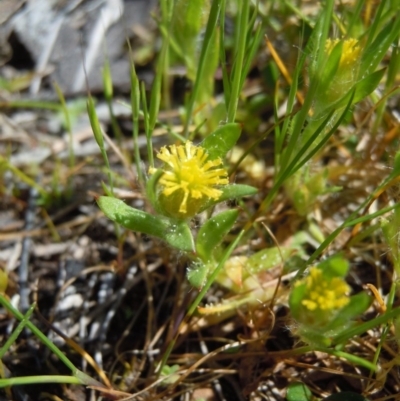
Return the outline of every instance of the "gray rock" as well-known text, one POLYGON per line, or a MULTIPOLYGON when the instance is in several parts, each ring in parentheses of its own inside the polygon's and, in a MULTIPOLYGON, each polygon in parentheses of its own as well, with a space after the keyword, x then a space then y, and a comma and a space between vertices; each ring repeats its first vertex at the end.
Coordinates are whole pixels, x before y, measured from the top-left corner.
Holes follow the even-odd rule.
POLYGON ((17 9, 12 16, 8 15, 7 20, 0 29, 0 57, 3 49, 7 53, 7 44, 5 39, 12 32, 16 35, 21 44, 26 48, 34 61, 37 75, 32 81, 30 91, 32 95, 36 95, 42 89, 45 76, 47 82, 56 81, 66 96, 87 92, 87 83, 93 92, 102 90, 102 79, 101 72, 106 55, 109 60, 115 86, 120 87, 129 86, 129 60, 126 48, 126 40, 132 33, 132 27, 138 24, 145 25, 150 21, 150 11, 157 4, 155 0, 28 0, 23 8, 17 9))

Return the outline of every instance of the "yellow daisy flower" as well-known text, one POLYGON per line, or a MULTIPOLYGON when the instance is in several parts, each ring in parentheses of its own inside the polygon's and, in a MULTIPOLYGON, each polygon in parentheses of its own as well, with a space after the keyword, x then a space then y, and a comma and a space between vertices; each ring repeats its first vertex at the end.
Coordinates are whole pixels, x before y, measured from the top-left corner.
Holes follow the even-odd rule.
POLYGON ((188 140, 184 145, 163 147, 156 157, 164 162, 163 173, 158 183, 162 187, 161 194, 164 199, 160 199, 161 203, 168 213, 175 217, 185 218, 194 216, 200 209, 208 199, 218 200, 223 192, 214 186, 228 184, 227 171, 223 168, 221 159, 209 160, 209 156, 205 149, 199 146, 195 146, 188 140))

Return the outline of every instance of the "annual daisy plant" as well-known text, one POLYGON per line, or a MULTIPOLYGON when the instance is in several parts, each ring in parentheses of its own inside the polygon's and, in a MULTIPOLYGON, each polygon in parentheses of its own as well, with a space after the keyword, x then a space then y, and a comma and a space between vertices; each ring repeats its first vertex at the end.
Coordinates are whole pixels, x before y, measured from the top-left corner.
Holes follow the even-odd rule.
POLYGON ((229 184, 228 174, 223 164, 223 159, 228 151, 234 146, 240 134, 240 124, 231 123, 220 127, 196 146, 189 140, 184 143, 162 147, 156 156, 162 163, 157 167, 150 167, 146 189, 147 197, 156 213, 149 213, 126 205, 123 201, 110 196, 100 197, 98 201, 100 207, 108 217, 127 228, 160 238, 172 246, 182 251, 186 251, 189 258, 193 260, 192 267, 188 269, 188 278, 195 287, 202 287, 207 278, 214 260, 214 253, 236 221, 239 213, 235 210, 228 210, 214 216, 205 223, 194 238, 191 227, 191 218, 221 202, 254 194, 258 191, 251 186, 229 184))

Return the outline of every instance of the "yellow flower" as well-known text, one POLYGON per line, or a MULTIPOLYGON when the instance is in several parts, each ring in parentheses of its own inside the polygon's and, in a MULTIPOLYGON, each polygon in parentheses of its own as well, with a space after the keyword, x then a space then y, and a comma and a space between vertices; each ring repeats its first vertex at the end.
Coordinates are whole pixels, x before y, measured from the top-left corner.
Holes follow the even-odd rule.
MULTIPOLYGON (((340 60, 339 67, 349 67, 355 64, 358 59, 359 59, 361 50, 360 46, 358 44, 358 39, 351 38, 343 41, 342 53, 340 60)), ((335 46, 339 43, 340 39, 331 40, 333 39, 327 39, 325 46, 325 52, 329 55, 335 46)))
POLYGON ((304 280, 307 288, 306 298, 302 300, 302 305, 306 307, 309 311, 314 311, 318 309, 322 311, 330 311, 341 308, 348 304, 350 288, 341 277, 337 277, 329 278, 324 276, 322 270, 315 267, 310 269, 309 276, 304 280))
POLYGON ((184 145, 163 147, 158 154, 157 157, 165 163, 163 170, 163 174, 158 183, 162 187, 161 194, 164 198, 160 200, 163 206, 171 216, 184 218, 194 216, 200 209, 208 199, 218 200, 223 192, 214 186, 228 184, 227 171, 223 168, 221 159, 208 160, 209 156, 205 149, 199 146, 195 146, 189 140, 184 145))

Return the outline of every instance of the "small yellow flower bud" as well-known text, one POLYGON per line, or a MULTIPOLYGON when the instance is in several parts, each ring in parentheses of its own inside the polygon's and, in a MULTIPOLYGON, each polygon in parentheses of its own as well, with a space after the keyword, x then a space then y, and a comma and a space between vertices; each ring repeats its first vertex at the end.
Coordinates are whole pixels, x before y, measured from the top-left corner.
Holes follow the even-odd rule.
MULTIPOLYGON (((358 78, 358 70, 361 60, 361 55, 362 51, 357 39, 352 38, 348 39, 326 39, 324 52, 326 56, 325 61, 331 62, 330 55, 335 47, 340 43, 341 45, 339 58, 336 71, 330 71, 328 81, 324 83, 326 90, 316 94, 314 101, 314 105, 313 115, 316 121, 326 114, 326 109, 345 96, 357 82, 358 78)), ((309 129, 313 132, 316 128, 312 125, 309 129)), ((327 67, 332 67, 332 65, 328 65, 327 67)))
POLYGON ((310 269, 309 276, 299 283, 305 282, 307 290, 305 297, 302 301, 302 305, 306 307, 310 311, 314 311, 318 310, 327 312, 339 309, 347 305, 350 299, 348 295, 351 290, 342 277, 337 277, 329 278, 324 276, 322 270, 315 267, 310 269))
MULTIPOLYGON (((339 68, 347 67, 351 67, 355 65, 360 56, 361 49, 358 44, 358 40, 353 38, 343 40, 343 45, 342 52, 340 60, 339 68)), ((335 46, 339 43, 340 39, 331 40, 333 39, 327 39, 325 46, 325 52, 329 55, 335 46)))

